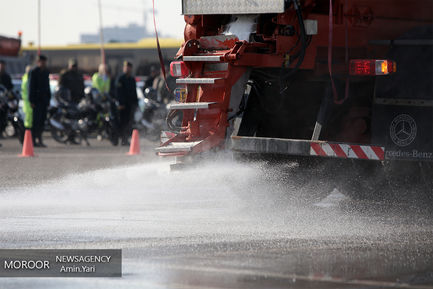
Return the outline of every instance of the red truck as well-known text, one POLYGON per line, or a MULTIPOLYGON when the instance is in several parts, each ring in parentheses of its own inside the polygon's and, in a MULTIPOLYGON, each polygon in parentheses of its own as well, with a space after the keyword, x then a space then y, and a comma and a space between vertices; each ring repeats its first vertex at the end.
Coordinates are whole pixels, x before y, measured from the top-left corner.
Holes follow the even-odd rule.
POLYGON ((0 36, 0 60, 5 61, 7 65, 7 72, 12 75, 19 76, 23 74, 25 70, 25 66, 30 63, 29 57, 21 57, 21 37, 19 34, 19 38, 13 38, 2 36, 0 36))
MULTIPOLYGON (((433 1, 429 0, 245 0, 183 0, 182 5, 185 22, 184 42, 171 66, 171 74, 178 79, 176 92, 178 103, 171 105, 167 121, 173 135, 156 148, 158 154, 164 156, 176 156, 180 159, 228 148, 238 153, 283 156, 311 163, 329 162, 331 167, 346 171, 355 171, 357 175, 369 180, 380 174, 382 182, 399 186, 410 181, 423 184, 421 190, 431 192, 433 177, 433 33, 433 1), (182 126, 176 126, 173 120, 179 112, 183 113, 182 126)), ((357 182, 347 181, 353 186, 359 186, 357 182)))
POLYGON ((21 46, 21 40, 19 39, 0 36, 0 56, 6 56, 15 57, 19 55, 19 53, 21 46))

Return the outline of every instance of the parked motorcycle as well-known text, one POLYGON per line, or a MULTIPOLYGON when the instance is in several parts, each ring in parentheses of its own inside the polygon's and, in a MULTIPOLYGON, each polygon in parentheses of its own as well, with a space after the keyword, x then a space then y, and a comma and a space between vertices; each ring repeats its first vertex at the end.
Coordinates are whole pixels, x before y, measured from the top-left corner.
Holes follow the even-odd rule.
POLYGON ((81 144, 84 139, 87 145, 90 145, 87 138, 88 132, 88 125, 85 119, 86 112, 80 109, 77 104, 76 104, 71 101, 70 90, 63 88, 57 88, 51 103, 49 110, 49 121, 51 129, 51 134, 54 140, 60 143, 64 143, 81 144))
POLYGON ((5 133, 7 137, 11 137, 16 136, 21 143, 23 142, 25 130, 23 116, 19 109, 19 98, 17 94, 12 91, 8 91, 3 85, 0 85, 0 134, 5 133))
POLYGON ((144 98, 139 100, 139 106, 134 116, 134 127, 144 132, 145 137, 153 141, 158 140, 160 137, 161 131, 167 130, 166 118, 168 112, 167 108, 167 104, 163 103, 157 101, 156 90, 152 88, 146 88, 144 92, 144 98))
POLYGON ((118 145, 119 139, 118 118, 117 105, 116 101, 107 95, 101 95, 96 88, 87 87, 85 90, 85 100, 81 103, 82 109, 86 111, 86 118, 90 132, 96 132, 98 136, 105 137, 115 146, 118 145))

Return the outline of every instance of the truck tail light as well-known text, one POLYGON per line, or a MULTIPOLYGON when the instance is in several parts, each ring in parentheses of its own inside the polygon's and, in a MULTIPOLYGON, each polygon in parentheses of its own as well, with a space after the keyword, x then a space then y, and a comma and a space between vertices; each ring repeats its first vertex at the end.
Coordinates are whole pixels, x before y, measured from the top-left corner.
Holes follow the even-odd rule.
POLYGON ((397 70, 396 62, 389 60, 364 59, 363 59, 355 59, 350 61, 350 69, 349 74, 359 76, 366 76, 387 75, 396 72, 397 70))
POLYGON ((189 71, 186 65, 183 61, 172 61, 170 65, 170 72, 173 77, 185 77, 189 75, 189 71))

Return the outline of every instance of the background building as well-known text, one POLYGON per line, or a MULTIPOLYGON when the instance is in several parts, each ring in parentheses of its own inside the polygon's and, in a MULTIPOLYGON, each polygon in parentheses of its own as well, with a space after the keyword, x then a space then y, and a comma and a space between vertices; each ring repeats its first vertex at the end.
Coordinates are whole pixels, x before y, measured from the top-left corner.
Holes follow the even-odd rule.
MULTIPOLYGON (((105 48, 106 62, 110 67, 114 73, 119 73, 122 67, 123 61, 127 60, 134 64, 134 73, 137 75, 148 75, 151 65, 155 65, 159 68, 159 61, 155 38, 148 38, 132 43, 108 43, 103 47, 105 48)), ((78 59, 79 67, 82 71, 90 74, 96 71, 101 61, 99 44, 79 44, 77 45, 55 46, 49 46, 41 48, 42 53, 48 57, 48 65, 52 73, 57 73, 67 67, 68 59, 73 58, 78 59)), ((182 43, 182 40, 170 39, 160 39, 161 48, 166 65, 174 58, 182 43)), ((29 46, 22 49, 23 56, 33 64, 37 55, 37 46, 29 46)))
MULTIPOLYGON (((144 38, 149 38, 154 36, 145 25, 140 25, 133 23, 125 27, 118 26, 110 27, 104 27, 103 29, 104 43, 123 42, 136 42, 144 38)), ((93 43, 99 43, 100 41, 99 32, 92 34, 80 34, 80 42, 88 44, 93 43)), ((145 11, 143 18, 143 23, 147 23, 147 16, 150 11, 145 11)))
MULTIPOLYGON (((142 26, 135 24, 131 24, 126 27, 119 27, 119 26, 103 28, 104 42, 108 43, 119 42, 136 42, 144 38, 153 36, 146 32, 144 25, 142 26)), ((80 34, 80 43, 100 43, 99 34, 80 34)))

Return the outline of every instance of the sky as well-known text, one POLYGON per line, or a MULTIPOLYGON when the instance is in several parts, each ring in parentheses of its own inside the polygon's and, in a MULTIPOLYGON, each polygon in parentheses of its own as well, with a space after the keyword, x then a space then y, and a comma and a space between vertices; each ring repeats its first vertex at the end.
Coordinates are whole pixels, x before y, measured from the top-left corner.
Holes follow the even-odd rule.
MULTIPOLYGON (((41 0, 41 38, 42 46, 49 45, 62 45, 79 43, 81 33, 98 33, 99 25, 97 0, 41 0)), ((37 43, 37 0, 0 0, 1 4, 0 29, 1 36, 17 37, 18 31, 22 31, 23 46, 31 42, 37 43)), ((102 4, 103 26, 126 26, 132 22, 143 26, 144 18, 144 10, 149 12, 146 23, 148 30, 153 32, 153 20, 151 16, 152 0, 101 0, 102 4)), ((155 0, 158 33, 165 37, 183 38, 184 21, 181 12, 181 0, 155 0)))

